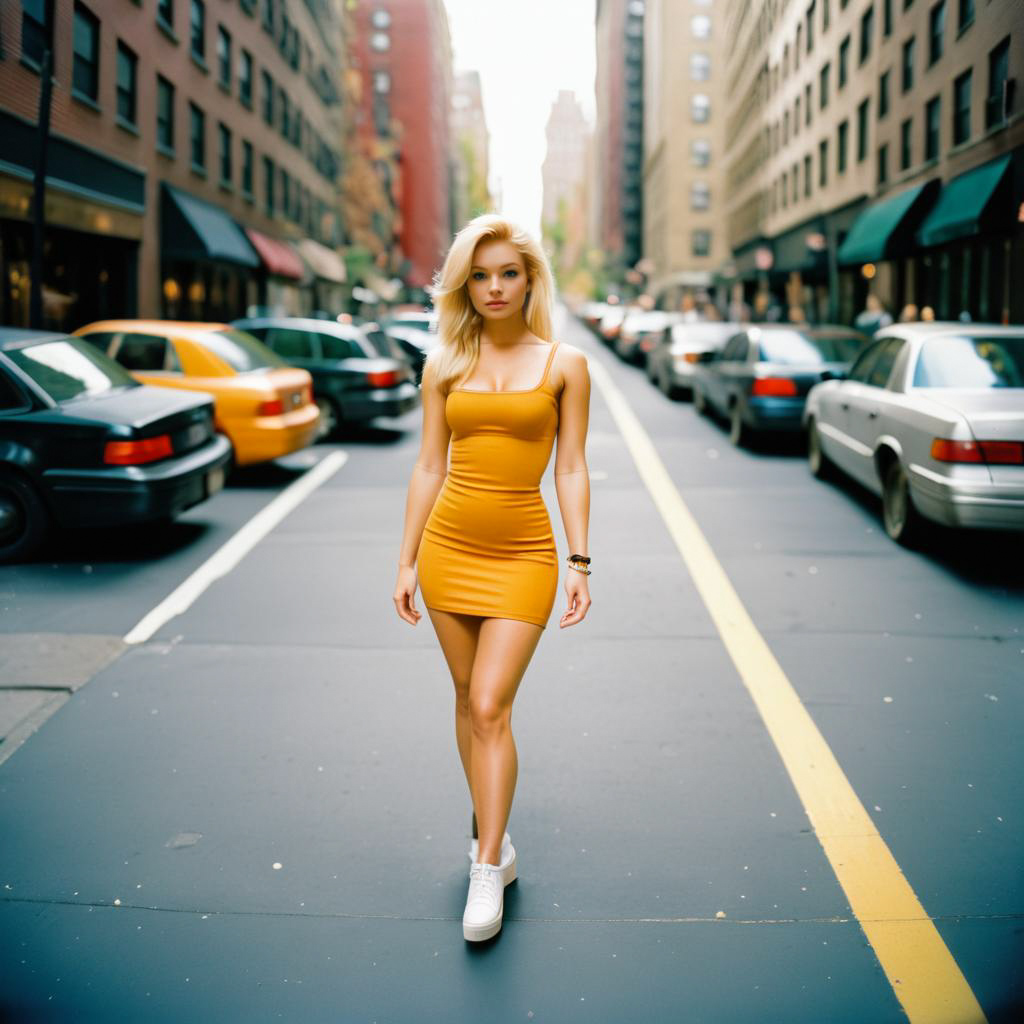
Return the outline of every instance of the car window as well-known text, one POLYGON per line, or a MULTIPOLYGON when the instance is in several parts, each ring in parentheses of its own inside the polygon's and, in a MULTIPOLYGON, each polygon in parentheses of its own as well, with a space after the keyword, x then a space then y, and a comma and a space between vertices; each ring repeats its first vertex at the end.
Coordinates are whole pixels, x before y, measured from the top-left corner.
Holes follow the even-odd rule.
POLYGON ((748 347, 746 335, 741 333, 731 337, 722 350, 720 358, 726 361, 737 361, 745 359, 748 347))
POLYGON ((0 368, 0 413, 23 409, 30 404, 28 398, 2 368, 0 368))
POLYGON ((360 345, 354 340, 347 339, 333 334, 322 334, 321 339, 322 348, 324 358, 335 360, 363 357, 365 354, 360 345))
POLYGON ((955 336, 927 339, 922 345, 914 375, 914 387, 1003 388, 1024 388, 1024 336, 986 337, 955 336))
POLYGON ((791 365, 806 364, 819 364, 825 362, 851 362, 863 347, 864 337, 855 334, 818 336, 799 331, 774 330, 763 332, 761 339, 761 358, 769 362, 791 365))
POLYGON ((56 402, 66 402, 82 397, 103 394, 115 389, 143 386, 135 381, 124 368, 81 338, 68 338, 40 342, 8 350, 7 356, 56 402))
POLYGON ((902 338, 889 338, 882 342, 878 357, 871 366, 865 382, 869 385, 881 388, 886 386, 899 353, 905 342, 902 338))
POLYGON ((80 336, 105 354, 110 355, 113 342, 118 336, 116 332, 96 331, 80 336))
POLYGON ((398 342, 382 330, 371 328, 364 328, 363 334, 375 349, 378 354, 400 360, 404 360, 404 354, 398 342))
POLYGON ((171 370, 180 371, 180 365, 172 346, 165 337, 130 332, 122 335, 113 352, 114 359, 127 369, 138 371, 160 371, 171 370))
POLYGON ((883 342, 878 342, 867 347, 854 362, 847 376, 848 380, 866 383, 868 375, 871 371, 880 353, 883 342))
POLYGON ((288 365, 286 361, 248 332, 232 328, 226 328, 222 330, 202 333, 200 343, 226 362, 231 368, 238 372, 246 372, 288 365))
POLYGON ((278 355, 285 359, 314 359, 314 351, 313 338, 309 332, 295 328, 275 327, 268 332, 267 343, 278 355))

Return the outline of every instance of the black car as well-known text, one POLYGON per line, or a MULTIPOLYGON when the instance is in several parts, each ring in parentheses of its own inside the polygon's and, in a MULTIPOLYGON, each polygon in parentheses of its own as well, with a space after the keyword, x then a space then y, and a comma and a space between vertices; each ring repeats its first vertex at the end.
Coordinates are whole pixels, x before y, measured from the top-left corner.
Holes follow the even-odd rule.
POLYGON ((142 385, 117 364, 83 339, 47 332, 0 327, 0 563, 26 558, 43 540, 50 526, 108 526, 171 518, 220 490, 231 454, 229 441, 214 430, 212 397, 142 385))
POLYGON ((823 380, 844 376, 850 365, 871 338, 853 329, 839 326, 808 327, 802 324, 781 323, 752 325, 734 334, 720 350, 702 353, 695 367, 692 384, 694 407, 701 413, 716 411, 730 420, 730 440, 737 445, 745 444, 758 432, 803 430, 802 415, 807 393, 813 385, 823 380))
POLYGON ((420 394, 412 369, 395 342, 385 337, 386 348, 377 348, 380 342, 359 325, 296 317, 267 317, 237 319, 232 325, 254 335, 290 364, 307 370, 313 378, 314 397, 321 411, 322 437, 330 436, 340 422, 362 422, 381 416, 398 416, 420 405, 420 394))

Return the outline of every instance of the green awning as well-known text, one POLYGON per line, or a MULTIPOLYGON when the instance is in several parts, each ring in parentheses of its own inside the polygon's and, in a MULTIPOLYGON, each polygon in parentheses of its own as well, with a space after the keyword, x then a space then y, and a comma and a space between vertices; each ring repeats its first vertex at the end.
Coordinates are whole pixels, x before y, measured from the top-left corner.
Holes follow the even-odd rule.
POLYGON ((996 191, 1005 176, 1011 160, 1007 155, 992 162, 979 166, 956 177, 945 185, 934 207, 925 219, 917 235, 918 243, 923 246, 933 246, 979 233, 984 217, 996 191))
POLYGON ((261 266, 258 257, 238 224, 222 208, 165 183, 163 187, 161 237, 163 258, 172 260, 224 262, 254 268, 261 266))
POLYGON ((871 205, 858 216, 838 251, 838 262, 842 265, 872 263, 891 258, 908 242, 925 209, 929 206, 938 188, 938 179, 933 179, 871 205))

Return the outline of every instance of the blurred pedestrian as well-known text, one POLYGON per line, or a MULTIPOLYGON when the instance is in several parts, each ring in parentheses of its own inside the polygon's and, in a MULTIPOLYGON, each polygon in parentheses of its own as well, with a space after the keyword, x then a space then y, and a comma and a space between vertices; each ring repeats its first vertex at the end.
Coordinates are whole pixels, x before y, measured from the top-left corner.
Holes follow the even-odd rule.
POLYGON ((930 306, 927 305, 921 308, 921 320, 924 322, 931 322, 935 321, 935 314, 934 309, 930 306))
POLYGON ((474 942, 490 938, 502 928, 504 886, 516 878, 516 853, 506 829, 518 772, 518 757, 510 726, 513 699, 549 619, 560 578, 557 549, 539 484, 556 439, 555 480, 570 552, 564 588, 568 606, 558 625, 563 628, 582 622, 590 607, 588 537, 590 490, 585 453, 590 387, 587 359, 579 349, 552 340, 554 282, 545 252, 533 237, 498 214, 485 214, 470 221, 455 237, 436 281, 439 346, 428 355, 422 378, 423 422, 421 445, 409 485, 394 600, 398 616, 415 626, 422 615, 414 606, 417 581, 455 685, 456 739, 474 806, 468 894, 463 919, 463 938, 474 942))
POLYGON ((860 330, 872 335, 882 328, 892 324, 893 318, 879 298, 873 292, 867 295, 865 310, 855 318, 855 326, 860 330))
POLYGON ((789 323, 806 323, 806 317, 803 309, 801 306, 793 305, 789 307, 788 317, 789 323))
POLYGON ((913 303, 906 303, 900 313, 899 322, 903 323, 910 322, 915 322, 919 319, 918 307, 913 303))

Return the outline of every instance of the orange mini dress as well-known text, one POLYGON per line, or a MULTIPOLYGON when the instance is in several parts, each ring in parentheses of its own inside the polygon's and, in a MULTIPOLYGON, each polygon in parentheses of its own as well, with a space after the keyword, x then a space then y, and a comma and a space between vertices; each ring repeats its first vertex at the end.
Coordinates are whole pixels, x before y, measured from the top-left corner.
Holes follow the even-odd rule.
POLYGON ((540 491, 540 482, 549 461, 558 426, 558 398, 548 378, 558 342, 553 342, 540 383, 531 389, 506 391, 452 388, 445 400, 445 416, 452 433, 450 469, 425 525, 417 554, 417 573, 424 604, 432 609, 482 616, 522 620, 546 627, 555 599, 559 575, 557 550, 547 509, 540 491))

